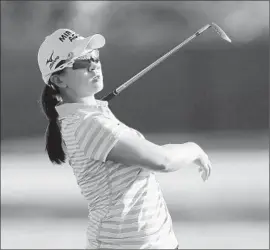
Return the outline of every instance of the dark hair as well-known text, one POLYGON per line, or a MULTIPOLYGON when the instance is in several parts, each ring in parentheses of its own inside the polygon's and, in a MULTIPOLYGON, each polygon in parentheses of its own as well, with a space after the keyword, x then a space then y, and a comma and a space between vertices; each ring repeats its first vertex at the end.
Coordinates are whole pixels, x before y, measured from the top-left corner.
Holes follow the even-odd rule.
MULTIPOLYGON (((51 162, 55 164, 61 164, 65 162, 66 157, 64 151, 62 147, 62 137, 60 129, 58 123, 57 118, 58 120, 58 114, 55 108, 58 105, 62 102, 60 94, 60 90, 58 86, 57 86, 49 80, 48 84, 44 88, 41 97, 41 103, 43 111, 49 121, 49 124, 46 130, 46 147, 45 149, 51 162)), ((64 70, 62 70, 52 74, 62 74, 64 70)))

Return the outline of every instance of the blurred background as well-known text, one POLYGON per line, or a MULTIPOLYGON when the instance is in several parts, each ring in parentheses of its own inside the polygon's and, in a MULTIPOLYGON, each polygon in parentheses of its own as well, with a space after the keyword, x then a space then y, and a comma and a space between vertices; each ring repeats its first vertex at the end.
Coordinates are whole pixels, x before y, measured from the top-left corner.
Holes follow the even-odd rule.
POLYGON ((181 249, 269 249, 269 141, 268 137, 269 53, 269 1, 180 1, 138 1, 134 2, 122 1, 1 1, 1 248, 39 249, 43 248, 84 249, 88 214, 86 201, 84 201, 71 170, 68 165, 52 166, 45 153, 44 138, 47 122, 40 108, 39 99, 44 86, 37 64, 37 51, 44 38, 58 28, 69 28, 84 36, 100 33, 106 37, 106 45, 100 52, 103 68, 105 88, 96 98, 99 98, 111 91, 207 24, 213 22, 221 26, 232 40, 232 45, 223 41, 213 31, 208 30, 144 76, 110 103, 111 109, 120 120, 143 133, 147 139, 159 144, 195 141, 208 153, 213 163, 213 173, 208 182, 203 183, 196 169, 189 169, 167 174, 157 174, 172 216, 175 231, 181 249))

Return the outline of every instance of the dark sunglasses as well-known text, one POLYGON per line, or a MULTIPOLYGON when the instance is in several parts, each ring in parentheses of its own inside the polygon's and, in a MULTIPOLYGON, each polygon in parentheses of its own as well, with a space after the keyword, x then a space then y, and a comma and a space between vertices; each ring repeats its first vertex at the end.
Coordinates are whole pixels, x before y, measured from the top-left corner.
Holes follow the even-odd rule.
POLYGON ((92 52, 80 57, 76 59, 72 65, 72 67, 74 70, 84 68, 89 68, 92 64, 93 63, 99 63, 100 61, 99 55, 99 51, 97 50, 92 51, 92 52))
POLYGON ((60 61, 58 64, 57 63, 56 70, 59 66, 59 70, 61 70, 65 68, 65 67, 69 67, 75 70, 78 69, 89 68, 92 64, 93 63, 99 63, 100 61, 99 55, 99 51, 98 50, 94 50, 87 54, 77 58, 78 59, 75 59, 73 63, 69 65, 63 65, 67 63, 66 62, 65 60, 60 61))

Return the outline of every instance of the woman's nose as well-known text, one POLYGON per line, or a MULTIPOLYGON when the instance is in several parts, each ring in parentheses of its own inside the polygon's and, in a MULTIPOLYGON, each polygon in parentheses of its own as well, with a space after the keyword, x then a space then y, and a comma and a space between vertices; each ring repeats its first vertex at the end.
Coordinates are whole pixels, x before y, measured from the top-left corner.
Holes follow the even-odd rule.
POLYGON ((91 64, 89 68, 88 67, 89 71, 93 71, 100 68, 100 67, 99 63, 91 62, 91 64))

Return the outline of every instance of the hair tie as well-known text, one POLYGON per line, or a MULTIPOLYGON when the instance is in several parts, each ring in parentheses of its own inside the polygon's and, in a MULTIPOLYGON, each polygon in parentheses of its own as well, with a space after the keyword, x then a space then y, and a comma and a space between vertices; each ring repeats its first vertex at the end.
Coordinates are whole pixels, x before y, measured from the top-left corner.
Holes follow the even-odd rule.
POLYGON ((60 95, 56 94, 58 95, 53 95, 53 96, 57 101, 62 103, 63 101, 63 99, 60 95))
POLYGON ((48 120, 51 122, 56 122, 57 121, 57 117, 53 117, 52 119, 52 117, 48 117, 48 120))

